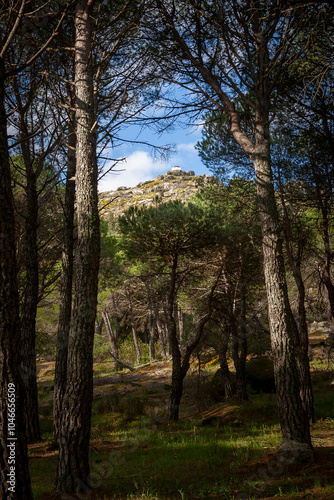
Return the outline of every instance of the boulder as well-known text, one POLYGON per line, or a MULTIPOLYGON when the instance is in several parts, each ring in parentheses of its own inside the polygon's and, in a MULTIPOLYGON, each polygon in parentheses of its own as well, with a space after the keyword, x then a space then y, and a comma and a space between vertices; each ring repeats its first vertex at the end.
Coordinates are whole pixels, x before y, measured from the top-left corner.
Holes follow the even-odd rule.
MULTIPOLYGON (((211 395, 215 401, 220 401, 225 398, 225 387, 222 375, 221 367, 215 373, 211 381, 211 395)), ((235 392, 235 388, 236 382, 235 375, 232 373, 230 373, 230 377, 231 387, 233 393, 235 392)))
POLYGON ((305 462, 310 463, 314 462, 314 455, 312 450, 307 443, 302 443, 291 440, 292 439, 283 438, 281 445, 276 455, 277 460, 283 464, 288 465, 298 463, 303 463, 305 462))
POLYGON ((332 332, 330 325, 326 321, 318 322, 315 321, 308 326, 308 332, 309 342, 310 346, 325 345, 330 343, 330 339, 332 332))

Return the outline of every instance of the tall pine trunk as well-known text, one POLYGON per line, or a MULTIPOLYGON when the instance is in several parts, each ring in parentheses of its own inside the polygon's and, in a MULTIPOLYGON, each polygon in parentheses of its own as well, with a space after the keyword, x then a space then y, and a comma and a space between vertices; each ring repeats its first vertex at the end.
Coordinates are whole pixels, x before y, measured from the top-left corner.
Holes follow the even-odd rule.
POLYGON ((257 76, 255 80, 256 105, 255 110, 255 145, 250 155, 254 165, 257 191, 257 201, 263 242, 264 272, 267 292, 269 321, 274 364, 274 371, 280 423, 283 439, 278 455, 283 459, 287 458, 291 461, 298 459, 313 459, 309 420, 304 408, 300 394, 301 386, 301 379, 297 364, 299 337, 298 328, 290 307, 285 273, 281 234, 272 175, 270 149, 269 129, 270 117, 270 84, 268 75, 269 59, 267 40, 263 30, 261 15, 258 0, 251 0, 250 5, 254 10, 252 18, 252 25, 257 55, 257 76))
POLYGON ((37 188, 37 180, 41 172, 42 164, 34 165, 36 161, 31 152, 31 141, 26 119, 26 112, 22 102, 17 78, 13 78, 13 85, 19 117, 19 122, 18 126, 20 135, 22 156, 25 169, 26 184, 25 188, 26 200, 24 243, 24 266, 25 280, 23 298, 21 307, 22 341, 22 375, 24 386, 27 434, 28 442, 35 442, 41 439, 39 424, 36 355, 36 322, 39 288, 39 261, 37 239, 39 204, 37 188))
POLYGON ((180 404, 182 396, 183 390, 183 380, 185 375, 182 369, 182 364, 181 353, 179 347, 179 343, 177 337, 177 333, 176 324, 174 318, 173 318, 170 329, 170 336, 172 355, 172 385, 171 394, 169 402, 168 413, 168 419, 176 421, 179 419, 179 414, 180 404))
POLYGON ((230 332, 223 327, 221 334, 219 337, 219 342, 216 348, 219 356, 220 370, 220 380, 222 385, 224 389, 224 399, 229 400, 233 395, 233 387, 230 373, 228 365, 227 358, 228 344, 230 336, 230 332))
POLYGON ((96 132, 93 87, 93 76, 91 60, 91 41, 92 37, 91 14, 93 2, 85 0, 78 0, 75 9, 75 77, 77 133, 77 164, 76 173, 77 193, 78 239, 75 262, 75 291, 68 349, 67 376, 67 385, 64 397, 59 443, 59 456, 57 468, 56 483, 58 490, 83 494, 91 489, 89 462, 89 446, 93 389, 93 346, 96 314, 100 240, 97 187, 96 132))
POLYGON ((168 410, 168 419, 176 421, 179 419, 179 414, 180 402, 182 397, 184 376, 182 368, 182 361, 178 338, 176 321, 174 316, 175 306, 176 271, 177 267, 177 262, 176 258, 173 262, 171 267, 169 291, 167 301, 167 315, 166 320, 168 321, 169 335, 169 344, 171 349, 172 359, 172 387, 168 410))
POLYGON ((129 309, 130 315, 131 325, 135 350, 136 356, 137 364, 140 364, 141 354, 139 346, 137 332, 135 324, 132 306, 132 303, 130 294, 128 294, 129 309))
MULTIPOLYGON (((62 266, 60 282, 60 304, 58 324, 54 388, 53 429, 55 441, 58 439, 59 433, 60 422, 62 411, 62 403, 66 388, 68 342, 71 318, 72 304, 73 269, 74 257, 73 253, 74 249, 74 223, 75 201, 75 184, 74 179, 76 168, 76 157, 75 148, 76 144, 75 125, 75 112, 71 109, 68 126, 68 144, 67 167, 67 174, 65 191, 64 214, 63 240, 62 257, 62 266)), ((73 100, 70 95, 70 108, 74 106, 73 100)))
POLYGON ((308 416, 310 422, 314 423, 315 421, 313 392, 309 361, 309 351, 308 328, 306 319, 305 298, 305 288, 301 273, 300 265, 293 266, 293 274, 295 282, 297 286, 298 294, 298 317, 299 339, 299 346, 297 362, 300 374, 301 386, 301 396, 305 411, 308 416))
POLYGON ((36 177, 30 159, 25 160, 27 185, 26 187, 27 207, 25 226, 25 280, 24 295, 21 312, 22 330, 22 373, 24 384, 25 405, 28 442, 32 443, 41 440, 38 411, 37 369, 36 364, 36 351, 35 347, 36 337, 36 320, 38 300, 39 282, 39 278, 38 271, 39 267, 37 241, 38 209, 38 198, 36 182, 36 177))
POLYGON ((164 315, 164 331, 165 343, 167 344, 168 356, 172 355, 172 349, 171 342, 170 337, 171 339, 170 330, 170 325, 168 309, 168 302, 167 298, 163 305, 164 315))
POLYGON ((166 347, 166 341, 163 328, 159 317, 158 307, 155 304, 154 309, 154 314, 155 320, 157 327, 160 345, 160 349, 161 355, 164 360, 167 358, 166 347))
POLYGON ((238 402, 248 401, 246 382, 246 369, 247 347, 247 342, 245 329, 242 328, 238 329, 237 322, 234 317, 231 322, 232 353, 232 356, 236 372, 236 389, 238 402))
POLYGON ((238 338, 239 350, 239 377, 240 381, 239 385, 237 379, 237 393, 240 401, 248 400, 248 397, 246 383, 246 366, 248 347, 247 341, 246 318, 246 310, 247 306, 245 278, 244 278, 242 266, 243 266, 242 257, 240 256, 241 269, 240 290, 240 325, 238 338))
POLYGON ((150 362, 153 362, 155 359, 155 332, 156 326, 155 317, 153 311, 153 307, 151 303, 150 305, 150 309, 148 315, 148 320, 149 340, 149 354, 150 362))
POLYGON ((4 102, 4 61, 0 57, 0 495, 2 499, 17 498, 21 500, 33 500, 28 464, 27 445, 25 423, 25 410, 23 400, 23 387, 19 369, 21 360, 20 356, 21 344, 19 320, 19 301, 17 279, 14 232, 14 213, 7 139, 7 123, 4 102), (10 452, 9 443, 14 447, 16 463, 13 485, 8 482, 10 471, 10 452), (10 422, 9 405, 14 405, 15 411, 15 431, 9 427, 10 422), (8 490, 9 487, 14 488, 15 492, 8 490), (15 402, 12 398, 15 390, 15 402), (12 395, 8 401, 8 394, 12 395), (12 437, 17 439, 11 442, 12 437), (10 433, 14 432, 14 436, 10 433))
POLYGON ((113 368, 116 369, 118 368, 118 338, 116 334, 116 330, 114 333, 107 311, 106 310, 102 310, 102 319, 105 325, 110 344, 111 348, 111 353, 114 360, 113 364, 113 368))
POLYGON ((284 262, 277 209, 269 157, 269 133, 263 137, 262 144, 263 148, 257 147, 257 156, 253 157, 256 175, 258 205, 263 239, 264 269, 267 292, 271 342, 274 360, 274 370, 280 422, 283 438, 281 449, 292 448, 297 442, 305 446, 299 446, 301 454, 308 455, 311 447, 310 429, 308 417, 304 409, 300 395, 301 382, 297 363, 299 338, 299 332, 290 307, 284 267, 284 262))
POLYGON ((308 334, 308 328, 306 316, 305 299, 305 288, 301 270, 301 258, 304 242, 300 240, 298 242, 297 257, 295 257, 292 247, 292 243, 291 220, 287 208, 284 196, 284 192, 281 192, 281 203, 283 208, 284 218, 284 231, 286 251, 290 268, 292 272, 297 289, 298 299, 298 315, 297 315, 299 335, 299 348, 298 352, 299 356, 297 360, 298 366, 300 372, 301 386, 301 396, 304 407, 310 422, 315 422, 313 393, 308 354, 309 347, 308 334))

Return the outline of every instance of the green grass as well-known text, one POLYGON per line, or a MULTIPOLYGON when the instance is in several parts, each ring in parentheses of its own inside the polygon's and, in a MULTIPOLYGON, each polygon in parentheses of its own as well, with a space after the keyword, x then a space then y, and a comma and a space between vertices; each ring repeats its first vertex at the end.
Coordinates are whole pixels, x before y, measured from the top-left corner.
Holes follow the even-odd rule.
MULTIPOLYGON (((224 431, 216 428, 195 428, 184 423, 180 426, 172 425, 165 427, 162 431, 157 428, 139 428, 113 435, 123 446, 117 451, 113 451, 108 455, 94 457, 111 464, 113 469, 112 480, 113 498, 126 498, 126 495, 144 495, 149 488, 159 498, 181 498, 180 489, 185 498, 205 498, 209 495, 215 494, 222 498, 223 493, 229 499, 232 494, 233 482, 231 478, 234 469, 246 460, 253 459, 262 455, 261 444, 238 436, 227 427, 224 431)), ((105 488, 108 482, 107 478, 105 488)), ((147 498, 143 496, 138 498, 147 498)))
MULTIPOLYGON (((110 430, 108 426, 108 418, 104 415, 106 426, 103 435, 100 428, 93 430, 90 458, 93 483, 96 487, 93 498, 120 500, 141 499, 159 500, 176 499, 232 499, 242 492, 249 498, 261 498, 261 492, 279 497, 289 494, 297 495, 311 488, 321 488, 330 492, 333 487, 324 479, 318 478, 309 480, 299 472, 289 470, 277 477, 273 476, 275 483, 264 480, 266 465, 258 465, 267 449, 273 451, 280 441, 280 433, 277 425, 257 425, 253 421, 240 428, 213 426, 196 426, 190 421, 185 421, 157 426, 138 419, 135 427, 117 431, 110 430)), ((53 475, 56 465, 56 456, 47 434, 48 439, 31 462, 31 471, 36 499, 42 498, 43 493, 52 491, 53 475)), ((316 425, 321 430, 333 428, 332 421, 322 421, 316 425)))
MULTIPOLYGON (((334 498, 332 472, 334 465, 334 410, 333 387, 326 376, 315 378, 315 409, 318 422, 312 426, 312 437, 317 454, 315 464, 299 465, 282 468, 275 466, 274 455, 281 438, 278 422, 276 395, 250 394, 250 401, 241 406, 232 401, 228 406, 232 416, 229 420, 213 420, 207 425, 203 425, 194 417, 181 419, 178 423, 167 422, 164 406, 154 407, 155 390, 139 388, 136 392, 120 396, 117 392, 95 400, 93 406, 90 458, 93 488, 90 498, 103 500, 167 500, 258 499, 271 497, 284 498, 291 500, 305 497, 318 500, 334 498)), ((54 474, 58 457, 52 439, 52 408, 41 416, 41 428, 44 440, 41 444, 30 447, 30 467, 35 500, 57 498, 53 492, 54 474)), ((48 384, 40 384, 40 391, 43 401, 47 402, 48 384)))

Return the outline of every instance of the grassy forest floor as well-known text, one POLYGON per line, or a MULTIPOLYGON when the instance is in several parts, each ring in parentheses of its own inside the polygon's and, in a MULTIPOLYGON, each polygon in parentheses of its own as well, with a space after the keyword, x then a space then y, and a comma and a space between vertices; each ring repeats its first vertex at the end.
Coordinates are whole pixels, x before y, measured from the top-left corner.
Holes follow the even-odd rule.
MULTIPOLYGON (((210 379, 219 366, 212 363, 204 366, 199 374, 196 365, 185 379, 185 389, 178 423, 170 422, 165 417, 170 390, 171 364, 164 361, 142 366, 133 371, 113 373, 109 362, 94 365, 95 376, 91 444, 90 450, 93 491, 84 493, 78 497, 105 500, 146 500, 249 499, 334 499, 334 396, 333 373, 325 369, 325 365, 315 358, 312 364, 312 375, 314 388, 316 421, 311 430, 316 460, 312 464, 282 465, 276 461, 275 455, 280 439, 275 394, 257 394, 250 392, 250 401, 240 406, 234 399, 228 403, 214 402, 210 379)), ((40 413, 43 442, 29 446, 30 464, 35 499, 66 499, 75 497, 57 495, 53 490, 54 478, 58 452, 52 438, 52 395, 54 367, 51 362, 39 366, 40 413)))

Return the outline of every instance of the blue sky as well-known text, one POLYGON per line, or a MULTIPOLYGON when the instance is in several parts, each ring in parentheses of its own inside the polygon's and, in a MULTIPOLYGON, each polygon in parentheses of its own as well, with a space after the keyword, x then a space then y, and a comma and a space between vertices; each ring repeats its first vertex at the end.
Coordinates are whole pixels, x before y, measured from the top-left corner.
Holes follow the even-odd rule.
MULTIPOLYGON (((175 154, 171 156, 167 162, 160 160, 155 160, 152 155, 152 149, 148 146, 137 144, 127 144, 117 148, 111 152, 114 158, 126 157, 126 161, 118 164, 115 170, 125 169, 121 172, 111 172, 104 176, 99 183, 99 191, 103 192, 117 189, 118 186, 134 187, 140 182, 151 180, 158 175, 166 172, 176 165, 180 166, 182 170, 193 170, 196 175, 211 174, 209 170, 204 166, 195 148, 195 144, 201 139, 201 127, 176 128, 171 132, 167 132, 161 135, 155 134, 148 130, 142 132, 138 138, 137 134, 130 128, 122 134, 127 139, 134 138, 148 142, 156 145, 173 144, 176 146, 177 150, 175 154)), ((105 164, 104 170, 108 169, 114 162, 112 161, 105 164)))

